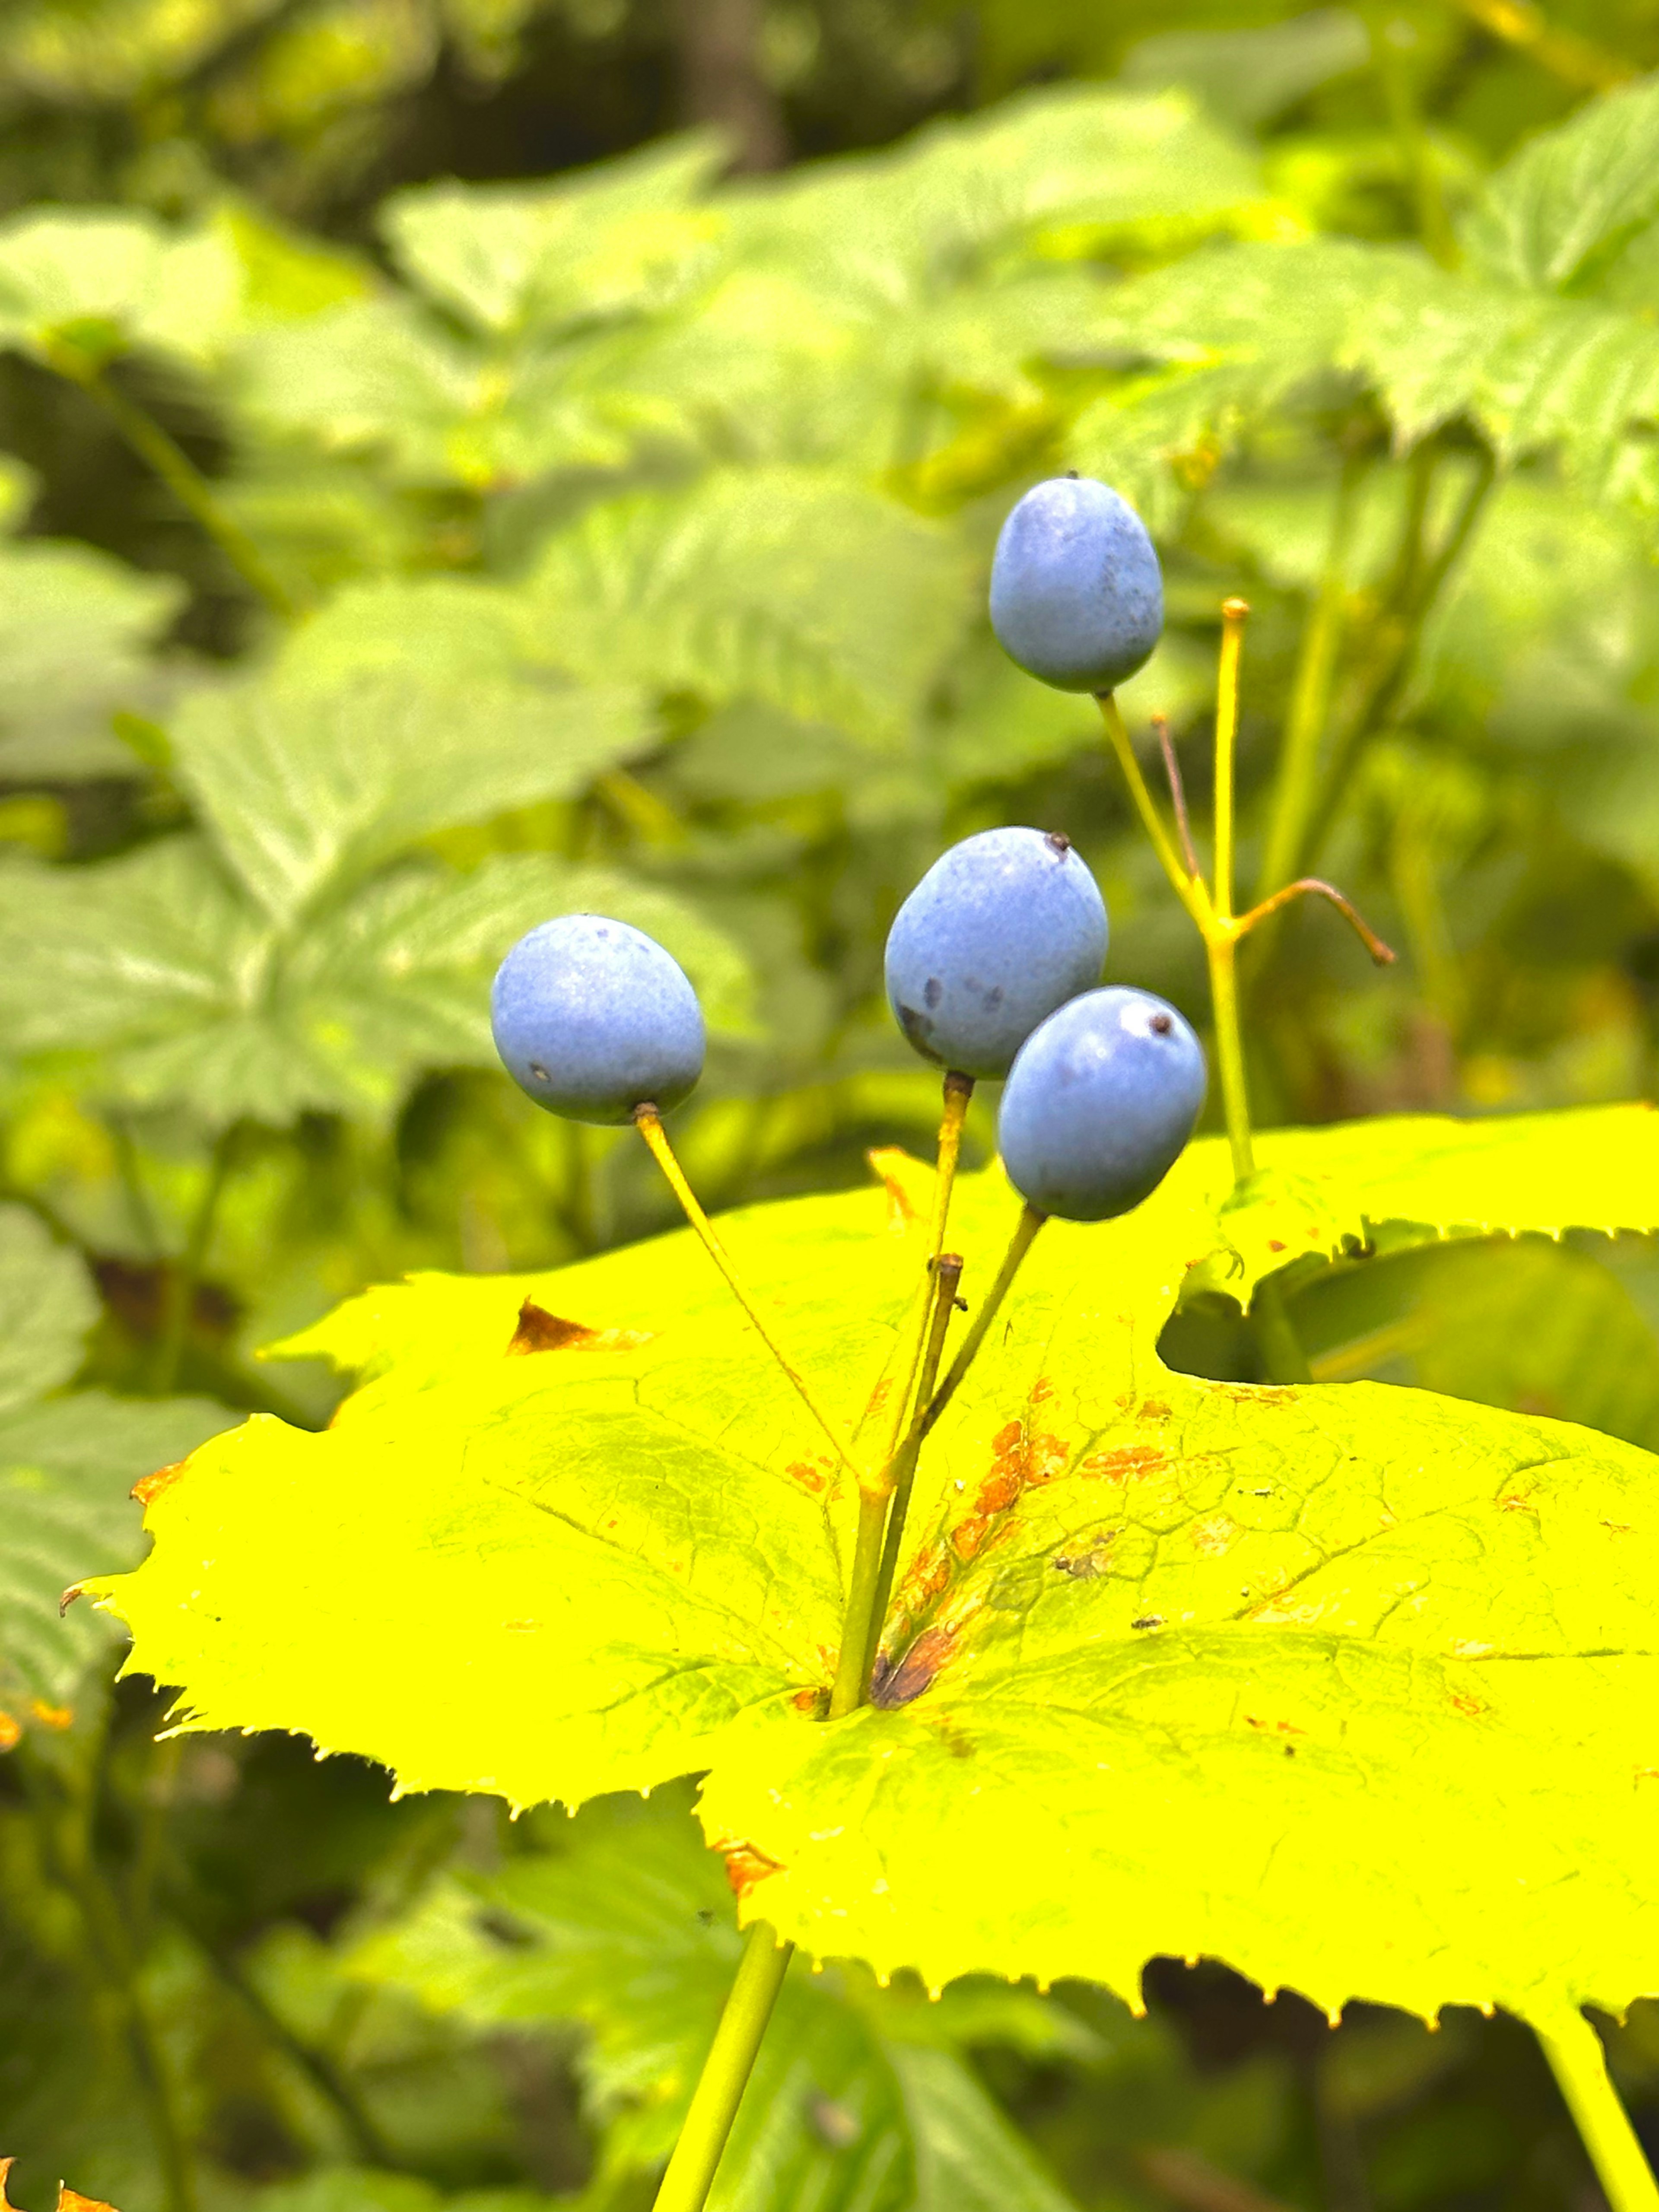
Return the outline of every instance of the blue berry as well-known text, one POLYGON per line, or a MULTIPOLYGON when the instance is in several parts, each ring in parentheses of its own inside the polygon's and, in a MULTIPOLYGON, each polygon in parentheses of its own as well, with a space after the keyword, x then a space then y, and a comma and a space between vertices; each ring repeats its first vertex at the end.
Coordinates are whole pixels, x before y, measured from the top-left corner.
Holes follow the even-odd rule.
POLYGON ((511 949, 496 974, 491 993, 491 1024, 497 1051, 513 1079, 539 1105, 571 1119, 599 1124, 622 1125, 647 1101, 665 1110, 690 1094, 703 1068, 706 1032, 694 987, 672 957, 654 940, 626 923, 592 915, 575 914, 558 917, 532 929, 511 949))
POLYGON ((1018 1191, 1038 1212, 1078 1221, 1098 1221, 1126 1212, 1151 1194, 1173 1164, 1188 1140, 1205 1097, 1207 1074, 1202 1048, 1187 1022, 1161 999, 1139 989, 1112 986, 1073 999, 1035 1030, 1014 1061, 1002 1095, 998 1144, 1006 1173, 1018 1191))
POLYGON ((1012 508, 998 538, 990 584, 990 616, 995 635, 1012 659, 1031 675, 1063 691, 1109 692, 1145 665, 1159 640, 1164 621, 1162 577, 1157 556, 1144 525, 1118 494, 1094 480, 1063 477, 1038 483, 1012 508))
POLYGON ((1098 981, 1109 942, 1106 910, 1092 876, 1066 836, 1011 826, 981 833, 954 846, 929 870, 903 903, 886 940, 885 977, 890 1004, 909 1042, 924 1057, 951 1071, 977 1078, 1004 1076, 1020 1047, 1045 1015, 1098 981))

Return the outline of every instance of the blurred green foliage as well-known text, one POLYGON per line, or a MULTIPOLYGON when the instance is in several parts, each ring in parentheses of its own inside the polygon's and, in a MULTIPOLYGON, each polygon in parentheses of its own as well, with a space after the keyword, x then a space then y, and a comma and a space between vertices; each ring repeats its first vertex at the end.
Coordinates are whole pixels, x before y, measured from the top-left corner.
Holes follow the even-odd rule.
MULTIPOLYGON (((1167 714, 1205 818, 1200 746, 1220 599, 1251 600, 1242 764, 1245 877, 1333 876, 1403 955, 1374 972, 1327 911, 1297 913, 1252 956, 1249 1035, 1263 1121, 1589 1103, 1652 1091, 1659 967, 1659 10, 1648 0, 1409 0, 1376 9, 793 0, 732 14, 752 35, 723 94, 691 10, 639 0, 17 0, 0 15, 0 2106, 27 2205, 63 2172, 130 2212, 363 2212, 646 2203, 683 2022, 728 1933, 672 1813, 501 1824, 487 1805, 388 1803, 374 1773, 283 1741, 155 1743, 160 1704, 110 1685, 108 1646, 50 1601, 74 1572, 125 1565, 138 1540, 127 1482, 249 1407, 321 1423, 336 1389, 323 1370, 255 1357, 345 1294, 415 1267, 538 1267, 663 1226, 668 1207, 635 1146, 542 1119, 493 1069, 482 1009, 491 963, 532 919, 593 903, 661 934, 703 988, 716 1049, 678 1141, 710 1204, 855 1179, 868 1144, 928 1142, 936 1099, 881 1007, 879 949, 895 904, 948 839, 1002 819, 1066 830, 1097 871, 1114 915, 1112 969, 1206 1016, 1199 949, 1135 832, 1088 704, 1039 690, 1000 659, 981 616, 989 546, 1023 484, 1065 465, 1107 475, 1143 507, 1166 562, 1170 635, 1123 702, 1138 736, 1167 714)), ((846 2201, 848 2112, 884 2112, 895 2162, 868 2202, 952 2206, 1004 2157, 1003 2202, 1245 2212, 1269 2199, 1342 2211, 1581 2201, 1583 2160, 1530 2041, 1504 2021, 1322 2021, 1208 1970, 1168 1966, 1139 2024, 1090 1991, 957 1993, 943 2014, 837 1982, 799 2027, 803 2087, 755 2208, 846 2201)), ((1651 1446, 1659 1430, 1659 1273, 1639 1239, 1358 1250, 1285 1279, 1321 1376, 1370 1375, 1587 1422, 1651 1446)), ((1215 1289, 1191 1296, 1164 1348, 1202 1372, 1258 1374, 1249 1322, 1215 1289)), ((1659 2029, 1638 2008, 1613 2051, 1638 2118, 1659 2118, 1659 2029)))

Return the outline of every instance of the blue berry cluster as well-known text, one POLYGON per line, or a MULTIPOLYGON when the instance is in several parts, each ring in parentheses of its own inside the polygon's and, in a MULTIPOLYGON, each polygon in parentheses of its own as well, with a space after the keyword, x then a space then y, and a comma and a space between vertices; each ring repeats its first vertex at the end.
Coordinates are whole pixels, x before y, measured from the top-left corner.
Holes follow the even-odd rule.
MULTIPOLYGON (((921 1055, 958 1079, 1006 1079, 999 1119, 1000 1147, 1009 1178, 1035 1211, 1083 1222, 1112 1218, 1138 1205, 1166 1174, 1188 1139, 1206 1094, 1205 1056, 1189 1025, 1158 997, 1126 987, 1098 988, 1109 938, 1106 908, 1091 873, 1065 836, 1012 826, 974 835, 945 852, 903 902, 887 939, 884 976, 890 1004, 904 1036, 921 1055)), ((507 955, 491 994, 494 1039, 508 1073, 538 1105, 575 1120, 616 1125, 682 1102, 702 1073, 705 1031, 694 988, 668 952, 634 927, 599 915, 569 914, 535 928, 507 955)), ((990 593, 992 626, 1012 659, 1047 683, 1066 690, 1108 691, 1146 662, 1162 631, 1162 580, 1150 538, 1130 507, 1104 484, 1064 477, 1035 486, 1009 514, 995 552, 990 593)))

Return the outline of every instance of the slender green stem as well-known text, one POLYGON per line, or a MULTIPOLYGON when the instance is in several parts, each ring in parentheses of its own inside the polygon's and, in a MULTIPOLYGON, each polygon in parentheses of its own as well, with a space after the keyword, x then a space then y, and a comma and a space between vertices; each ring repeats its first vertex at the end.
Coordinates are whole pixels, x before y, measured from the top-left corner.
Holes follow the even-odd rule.
POLYGON ((888 1517, 877 1585, 871 1610, 860 1697, 866 1697, 894 1583, 924 1435, 923 1417, 933 1395, 964 1263, 958 1255, 940 1255, 936 1263, 936 1292, 916 1392, 918 1413, 894 1462, 892 1504, 888 1517))
POLYGON ((1224 1116, 1230 1145, 1236 1186, 1249 1177, 1255 1166, 1239 1010, 1236 941, 1216 938, 1206 941, 1224 1116))
POLYGON ((885 1485, 879 1487, 861 1487, 854 1557, 843 1620, 842 1643, 828 1710, 829 1719, 842 1718, 864 1702, 885 1534, 892 1492, 885 1485))
POLYGON ((753 1924, 711 2048, 698 2080, 685 2120, 655 2200, 654 2212, 702 2212, 793 1953, 793 1946, 781 1942, 765 1922, 753 1924))
MULTIPOLYGON (((1410 558, 1413 523, 1409 514, 1401 550, 1401 574, 1395 594, 1397 611, 1391 619, 1395 639, 1360 705, 1339 733, 1326 765, 1320 799, 1292 866, 1299 870, 1312 868, 1346 799, 1350 770, 1364 739, 1386 721, 1411 677, 1424 622, 1466 546, 1496 481, 1496 465, 1485 452, 1478 459, 1468 487, 1441 545, 1426 567, 1410 558)), ((1413 478, 1413 509, 1417 510, 1417 483, 1423 484, 1425 507, 1427 471, 1413 478)))
POLYGON ((936 1261, 943 1249, 958 1162, 964 1118, 975 1089, 975 1078, 952 1070, 944 1077, 941 1118, 939 1133, 934 1194, 928 1229, 927 1257, 930 1267, 936 1261))
POLYGON ((1600 2038, 1582 2014, 1576 2012, 1561 2015, 1550 2029, 1537 2027, 1539 2041, 1550 2064, 1613 2212, 1659 2212, 1659 2191, 1651 2166, 1610 2080, 1600 2038))
MULTIPOLYGON (((44 1864, 77 1910, 93 1984, 116 1992, 129 2051, 163 2181, 167 2212, 196 2212, 197 2193, 193 2157, 170 2063, 143 1990, 138 1965, 117 1897, 95 1859, 89 1817, 76 1818, 67 1848, 58 1832, 57 1813, 32 1759, 20 1753, 20 1767, 44 1864)), ((76 1815, 87 1814, 84 1796, 76 1815)))
POLYGON ((160 1257, 162 1249, 153 1208, 144 1187, 141 1164, 130 1120, 125 1112, 116 1109, 106 1118, 116 1156, 117 1166, 131 1224, 144 1258, 153 1261, 160 1257))
POLYGON ((88 393, 109 417, 131 448, 151 468, 222 550, 241 577, 276 613, 290 620, 302 611, 247 532, 216 495, 210 483, 159 422, 97 368, 64 347, 52 349, 47 356, 51 366, 88 393))
POLYGON ((1342 468, 1319 589, 1303 631, 1270 808, 1268 828, 1254 898, 1259 905, 1290 880, 1315 800, 1319 750, 1328 719, 1346 612, 1346 559, 1367 457, 1351 454, 1342 468))
POLYGON ((943 1413, 971 1365, 996 1315, 1004 1301, 1023 1261, 1048 1217, 1028 1203, 1024 1209, 997 1276, 973 1321, 943 1384, 927 1402, 918 1424, 918 1449, 943 1413))
POLYGON ((879 1480, 860 1486, 860 1513, 837 1667, 827 1717, 840 1718, 866 1701, 870 1673, 892 1582, 892 1564, 921 1444, 923 1411, 932 1392, 962 1273, 961 1257, 941 1254, 931 1265, 922 1355, 908 1377, 915 1406, 902 1439, 892 1442, 879 1480), (890 1514, 899 1516, 896 1529, 890 1514))
POLYGON ((1223 604, 1224 625, 1220 654, 1215 727, 1214 817, 1214 864, 1211 895, 1217 920, 1224 924, 1233 918, 1236 758, 1239 713, 1240 671, 1244 625, 1249 611, 1245 601, 1231 597, 1223 604))
POLYGON ((1209 896, 1201 881, 1188 873, 1148 788, 1113 693, 1096 694, 1109 743, 1121 770, 1137 813, 1170 882, 1200 932, 1207 933, 1211 915, 1209 896))
POLYGON ((787 1357, 758 1311, 691 1188, 672 1148, 656 1108, 643 1103, 635 1109, 635 1122, 691 1224, 761 1340, 843 1465, 858 1480, 861 1474, 846 1443, 817 1402, 803 1376, 787 1357))
POLYGON ((1401 40, 1413 37, 1411 27, 1396 21, 1389 8, 1373 5, 1365 10, 1374 62, 1389 115, 1413 194, 1419 237, 1426 251, 1444 268, 1457 267, 1461 258, 1401 40))
POLYGON ((154 1395, 165 1397, 174 1388, 192 1316, 196 1293, 209 1255, 218 1212, 240 1138, 240 1125, 233 1123, 219 1134, 210 1157, 207 1176, 179 1263, 168 1272, 152 1386, 154 1395))

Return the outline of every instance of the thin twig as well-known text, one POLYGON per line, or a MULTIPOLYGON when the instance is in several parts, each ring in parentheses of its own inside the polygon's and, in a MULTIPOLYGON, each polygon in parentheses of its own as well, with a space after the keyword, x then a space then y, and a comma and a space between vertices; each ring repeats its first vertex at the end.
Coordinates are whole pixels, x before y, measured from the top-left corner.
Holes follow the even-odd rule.
POLYGON ((764 1322, 691 1188, 670 1144, 655 1106, 642 1103, 634 1110, 635 1122, 691 1224, 761 1340, 848 1471, 861 1481, 861 1473, 848 1448, 817 1402, 803 1376, 787 1357, 764 1322))
POLYGON ((1321 896, 1337 908, 1361 940, 1373 962, 1380 967, 1393 964, 1398 957, 1393 949, 1373 931, 1343 893, 1325 880, 1311 877, 1300 878, 1260 902, 1237 921, 1237 934, 1243 936, 1298 896, 1310 894, 1321 896))
POLYGON ((1158 739, 1172 799, 1182 854, 1190 876, 1196 880, 1201 876, 1192 835, 1182 778, 1170 730, 1167 715, 1157 712, 1150 718, 1158 739))

